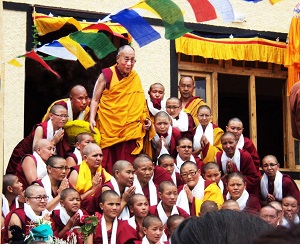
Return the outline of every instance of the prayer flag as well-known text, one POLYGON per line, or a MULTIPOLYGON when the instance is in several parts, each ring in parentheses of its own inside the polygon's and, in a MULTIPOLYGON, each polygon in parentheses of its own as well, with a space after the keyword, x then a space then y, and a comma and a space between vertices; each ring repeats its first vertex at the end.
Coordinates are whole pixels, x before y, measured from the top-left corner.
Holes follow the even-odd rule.
POLYGON ((260 1, 263 1, 261 0, 244 0, 248 2, 252 2, 256 3, 260 1))
POLYGON ((78 31, 74 33, 70 34, 70 38, 79 43, 87 46, 93 50, 96 55, 99 59, 103 59, 105 57, 110 53, 116 50, 116 48, 107 36, 103 33, 86 33, 78 31))
POLYGON ((273 5, 278 2, 283 1, 281 0, 269 0, 272 5, 273 5))
POLYGON ((43 59, 38 56, 34 50, 31 51, 26 53, 25 56, 25 57, 30 58, 40 63, 41 65, 54 74, 58 77, 60 78, 60 75, 51 68, 43 59))
POLYGON ((79 62, 83 65, 85 69, 89 68, 95 65, 95 62, 81 46, 80 44, 73 40, 68 36, 67 36, 59 39, 58 40, 63 46, 75 56, 78 58, 79 62))
POLYGON ((135 8, 137 8, 144 9, 152 13, 158 17, 160 17, 158 13, 152 8, 143 1, 140 2, 133 6, 128 9, 135 8))
POLYGON ((174 2, 170 0, 145 0, 146 3, 158 13, 162 20, 165 28, 165 38, 168 39, 175 39, 185 34, 186 33, 191 31, 184 26, 184 20, 181 9, 174 2))
POLYGON ((215 10, 212 4, 207 0, 188 0, 194 12, 197 22, 202 22, 210 20, 216 19, 217 17, 215 10))
POLYGON ((235 20, 235 17, 233 9, 231 4, 229 0, 209 0, 209 1, 221 16, 224 22, 231 22, 235 20))
POLYGON ((141 47, 146 45, 160 38, 161 38, 160 34, 151 27, 144 18, 141 17, 136 11, 127 9, 125 9, 112 16, 111 14, 110 18, 115 22, 117 22, 124 26, 136 41, 139 45, 141 47))
POLYGON ((17 61, 16 59, 13 59, 9 61, 8 64, 18 67, 22 67, 22 64, 17 61))
POLYGON ((38 51, 47 54, 51 56, 55 56, 55 57, 67 60, 71 60, 76 61, 77 59, 77 57, 75 56, 70 52, 60 43, 56 40, 51 43, 46 44, 38 48, 35 49, 38 51))

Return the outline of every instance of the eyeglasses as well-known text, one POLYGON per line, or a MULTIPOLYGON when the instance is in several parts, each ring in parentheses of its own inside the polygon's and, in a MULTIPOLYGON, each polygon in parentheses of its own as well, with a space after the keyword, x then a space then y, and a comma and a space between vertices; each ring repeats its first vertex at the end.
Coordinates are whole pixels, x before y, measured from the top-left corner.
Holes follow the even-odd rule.
POLYGON ((177 109, 181 107, 179 106, 168 106, 165 108, 170 109, 177 109))
POLYGON ((186 149, 184 148, 191 149, 192 149, 192 146, 188 146, 182 145, 184 146, 179 146, 179 148, 186 149))
POLYGON ((51 166, 50 164, 51 169, 52 168, 58 169, 62 171, 62 170, 66 170, 66 171, 70 169, 70 167, 66 166, 51 166))
POLYGON ((278 165, 273 163, 272 163, 270 164, 263 164, 262 166, 263 168, 274 167, 278 165))
POLYGON ((53 115, 63 118, 67 118, 70 117, 66 114, 62 114, 58 115, 59 114, 52 113, 53 115))
POLYGON ((195 175, 198 171, 191 171, 193 172, 186 173, 182 173, 181 176, 183 178, 187 178, 188 176, 192 176, 191 177, 195 175))
POLYGON ((134 59, 125 58, 123 59, 125 63, 131 62, 129 63, 133 64, 137 61, 134 59))
POLYGON ((46 201, 46 199, 47 201, 49 197, 45 195, 43 196, 38 196, 32 197, 28 197, 26 198, 32 199, 36 199, 37 201, 41 201, 42 199, 46 201))

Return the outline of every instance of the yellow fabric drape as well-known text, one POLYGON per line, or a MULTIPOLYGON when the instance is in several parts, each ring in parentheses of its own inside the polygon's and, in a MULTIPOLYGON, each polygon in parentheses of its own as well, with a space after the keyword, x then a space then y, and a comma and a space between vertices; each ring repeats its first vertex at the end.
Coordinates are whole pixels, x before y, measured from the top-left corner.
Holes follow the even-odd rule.
MULTIPOLYGON (((81 194, 82 194, 88 191, 92 186, 92 177, 90 169, 87 164, 86 161, 82 161, 80 168, 76 185, 76 190, 81 194)), ((104 177, 104 181, 101 183, 104 183, 110 180, 111 179, 111 175, 108 173, 107 173, 105 169, 100 166, 96 171, 96 172, 100 172, 104 177)))
POLYGON ((288 35, 288 43, 285 56, 284 65, 289 68, 288 69, 287 93, 288 97, 289 96, 291 88, 299 79, 300 67, 300 18, 294 17, 293 16, 291 23, 288 35))
POLYGON ((207 200, 209 200, 213 201, 217 204, 219 209, 220 209, 224 201, 224 199, 222 193, 220 189, 216 183, 212 183, 207 187, 206 187, 204 191, 204 195, 203 199, 201 199, 195 198, 195 208, 196 216, 199 216, 200 211, 202 203, 207 200))
POLYGON ((206 104, 202 99, 198 98, 195 99, 190 103, 188 105, 184 110, 184 112, 188 113, 189 114, 193 117, 195 125, 197 126, 199 125, 199 121, 197 117, 197 112, 199 107, 203 105, 207 105, 206 104))
POLYGON ((144 119, 149 118, 149 116, 144 93, 139 76, 135 71, 131 71, 128 77, 124 77, 121 81, 119 81, 115 70, 115 66, 112 66, 111 69, 113 73, 109 89, 104 90, 98 106, 97 119, 96 123, 101 135, 101 148, 105 148, 121 142, 123 142, 135 139, 136 141, 136 147, 132 154, 139 154, 143 148, 143 139, 145 136, 146 132, 143 128, 144 119))
POLYGON ((214 139, 214 143, 213 145, 209 144, 209 148, 206 155, 203 155, 201 151, 202 159, 202 160, 204 163, 213 162, 215 161, 215 157, 217 152, 222 151, 222 149, 221 138, 224 133, 224 132, 221 128, 217 127, 218 128, 214 128, 213 133, 214 139))
POLYGON ((232 59, 239 60, 255 61, 268 62, 279 64, 284 64, 284 56, 286 48, 286 43, 267 40, 259 37, 250 38, 244 39, 246 38, 219 38, 221 39, 204 38, 190 33, 176 39, 176 53, 182 53, 188 55, 196 55, 201 56, 205 58, 210 58, 228 60, 232 59))

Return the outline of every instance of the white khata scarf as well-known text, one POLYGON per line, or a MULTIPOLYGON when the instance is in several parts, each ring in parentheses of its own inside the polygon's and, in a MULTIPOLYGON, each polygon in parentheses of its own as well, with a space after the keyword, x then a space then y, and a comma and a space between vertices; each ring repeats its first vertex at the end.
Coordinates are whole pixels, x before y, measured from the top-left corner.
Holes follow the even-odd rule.
MULTIPOLYGON (((274 191, 273 193, 269 193, 275 196, 276 200, 281 201, 283 197, 282 186, 282 182, 283 176, 281 172, 277 171, 276 174, 274 182, 274 191)), ((260 185, 261 189, 261 192, 264 199, 267 199, 268 191, 268 176, 264 173, 261 179, 260 185)))
MULTIPOLYGON (((179 194, 177 199, 176 206, 178 206, 184 210, 189 214, 190 214, 189 203, 186 192, 183 188, 179 194)), ((192 191, 192 195, 197 198, 199 199, 203 199, 204 195, 204 189, 205 183, 204 179, 200 176, 198 182, 192 191)))
MULTIPOLYGON (((142 240, 142 244, 150 244, 150 243, 145 235, 142 240)), ((160 241, 155 244, 163 244, 163 243, 160 238, 160 241)))
POLYGON ((206 128, 204 132, 203 131, 202 125, 200 124, 197 126, 193 141, 193 146, 194 150, 201 148, 201 146, 200 141, 203 134, 204 134, 211 145, 215 144, 214 143, 214 136, 213 125, 210 121, 206 128))
MULTIPOLYGON (((130 216, 129 210, 127 206, 125 206, 121 213, 119 217, 119 219, 123 220, 127 220, 131 217, 130 216)), ((112 185, 113 185, 114 191, 121 197, 120 189, 119 188, 118 184, 115 178, 113 176, 110 180, 112 185)), ((126 187, 125 189, 125 191, 130 188, 126 187)))
POLYGON ((77 165, 80 165, 82 162, 82 156, 80 152, 76 147, 73 152, 75 155, 77 159, 77 165))
MULTIPOLYGON (((163 225, 167 222, 168 218, 168 217, 165 212, 162 206, 162 201, 160 201, 157 206, 158 217, 159 217, 163 224, 163 225)), ((171 212, 171 216, 175 214, 179 214, 178 210, 176 206, 177 205, 174 205, 171 212)))
POLYGON ((237 143, 237 148, 242 149, 243 149, 244 145, 244 137, 242 133, 237 143))
POLYGON ((162 111, 166 111, 166 101, 165 99, 161 100, 161 110, 154 108, 153 104, 149 95, 150 94, 147 94, 147 98, 146 99, 148 108, 151 114, 154 116, 159 112, 162 111))
MULTIPOLYGON (((2 212, 5 218, 10 211, 9 204, 7 199, 3 193, 2 196, 2 212)), ((14 199, 16 208, 19 208, 19 204, 18 200, 19 196, 18 196, 14 199)))
MULTIPOLYGON (((150 206, 157 205, 157 189, 153 181, 153 175, 148 183, 150 198, 150 206)), ((134 178, 133 185, 136 186, 135 194, 139 193, 143 195, 144 195, 142 188, 138 179, 136 175, 134 175, 134 178)))
MULTIPOLYGON (((71 218, 68 214, 65 208, 63 207, 61 207, 60 210, 60 218, 63 224, 66 225, 70 218, 71 218)), ((83 215, 83 211, 80 209, 76 212, 79 213, 80 217, 80 220, 83 215)))
POLYGON ((227 171, 226 169, 226 165, 229 159, 233 160, 232 161, 236 166, 239 172, 240 170, 240 152, 238 148, 236 148, 234 155, 232 158, 229 158, 223 150, 221 158, 222 169, 225 175, 227 171))
MULTIPOLYGON (((242 194, 240 198, 235 201, 237 202, 239 206, 241 211, 246 207, 246 204, 249 198, 249 194, 246 189, 245 189, 242 194)), ((229 192, 228 192, 226 196, 227 201, 229 199, 231 199, 231 196, 229 192)))
POLYGON ((85 112, 85 110, 80 112, 78 118, 73 119, 73 114, 72 107, 70 99, 68 99, 66 103, 67 105, 68 117, 68 121, 79 120, 84 120, 85 112))
MULTIPOLYGON (((53 200, 52 192, 51 183, 48 173, 47 175, 43 177, 41 181, 45 190, 46 194, 49 198, 48 199, 48 203, 53 200)), ((54 210, 62 208, 61 207, 61 206, 60 202, 58 202, 54 209, 54 210)))
MULTIPOLYGON (((102 243, 104 244, 108 244, 108 238, 106 225, 106 221, 104 217, 105 216, 102 216, 101 221, 102 240, 102 243)), ((118 220, 119 219, 115 218, 113 223, 112 230, 111 239, 110 244, 116 244, 116 239, 118 224, 118 220)))
POLYGON ((172 126, 178 129, 179 129, 180 132, 184 132, 188 131, 189 121, 188 122, 188 117, 187 113, 186 113, 183 111, 181 111, 178 116, 179 116, 179 119, 178 120, 174 118, 172 118, 172 126))
MULTIPOLYGON (((161 138, 160 137, 157 133, 156 134, 152 140, 152 141, 154 148, 157 148, 158 143, 161 138)), ((165 138, 167 143, 167 145, 171 145, 170 144, 172 133, 172 126, 169 126, 168 132, 168 136, 165 138)))
POLYGON ((133 216, 127 220, 129 225, 133 228, 136 229, 137 227, 135 219, 135 216, 133 216))
MULTIPOLYGON (((47 139, 51 141, 56 134, 60 131, 63 129, 61 128, 55 131, 53 131, 53 126, 52 121, 50 118, 47 122, 47 139)), ((55 150, 55 155, 56 153, 56 146, 54 146, 55 150)))
POLYGON ((29 204, 25 203, 24 204, 24 210, 25 214, 31 221, 35 221, 35 222, 42 219, 45 214, 49 213, 50 212, 46 209, 44 210, 40 216, 36 215, 35 213, 29 204))
POLYGON ((35 158, 37 163, 36 167, 37 173, 37 178, 40 179, 47 175, 47 170, 46 163, 44 161, 36 151, 35 152, 34 150, 33 155, 35 158))
MULTIPOLYGON (((177 168, 180 170, 181 167, 184 162, 185 162, 187 161, 183 161, 179 155, 180 154, 177 154, 176 161, 177 168)), ((191 161, 195 163, 196 165, 196 161, 193 155, 191 155, 189 161, 191 161)))
POLYGON ((222 194, 223 194, 224 190, 224 184, 222 180, 220 180, 218 184, 218 185, 220 189, 222 194))

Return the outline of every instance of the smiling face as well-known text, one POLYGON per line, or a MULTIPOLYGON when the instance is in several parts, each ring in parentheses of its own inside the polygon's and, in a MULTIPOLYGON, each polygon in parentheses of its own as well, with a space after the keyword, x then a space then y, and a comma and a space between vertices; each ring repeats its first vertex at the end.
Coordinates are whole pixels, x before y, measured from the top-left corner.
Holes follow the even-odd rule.
POLYGON ((262 168, 264 172, 267 176, 271 178, 275 178, 276 174, 279 169, 279 165, 276 158, 273 156, 267 156, 263 158, 262 163, 262 168))
POLYGON ((243 132, 243 126, 242 122, 231 120, 228 124, 228 126, 226 126, 226 131, 231 132, 235 135, 237 141, 240 137, 243 132))
POLYGON ((73 191, 73 192, 68 193, 68 194, 65 199, 60 201, 61 205, 65 208, 69 216, 73 216, 73 214, 77 212, 80 208, 81 204, 81 200, 80 196, 78 192, 73 191))
POLYGON ((228 157, 232 158, 234 154, 236 149, 237 143, 235 136, 232 134, 227 134, 223 136, 222 135, 221 141, 222 147, 224 151, 228 157))
POLYGON ((175 205, 178 197, 178 193, 177 188, 175 185, 165 185, 163 191, 158 193, 158 195, 162 202, 163 207, 171 208, 172 207, 175 205))
POLYGON ((200 170, 198 170, 196 164, 192 163, 188 163, 188 164, 183 165, 180 170, 180 174, 182 179, 184 182, 184 183, 188 185, 190 189, 193 189, 195 187, 199 180, 200 174, 200 170))
POLYGON ((130 73, 133 68, 136 61, 135 58, 135 51, 129 46, 125 46, 119 53, 117 56, 116 60, 117 62, 117 67, 120 72, 124 75, 128 75, 130 73))
POLYGON ((30 190, 29 194, 26 194, 26 198, 25 199, 26 203, 30 205, 32 209, 35 213, 36 215, 40 215, 42 211, 43 211, 47 208, 46 207, 48 200, 46 193, 44 188, 40 186, 36 186, 30 190), (41 199, 36 199, 36 197, 41 197, 41 199))
POLYGON ((230 178, 227 183, 227 189, 231 197, 231 199, 236 200, 240 198, 243 193, 243 192, 246 188, 246 183, 239 177, 235 176, 231 178, 230 178))

